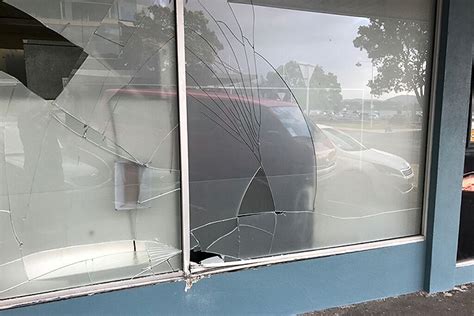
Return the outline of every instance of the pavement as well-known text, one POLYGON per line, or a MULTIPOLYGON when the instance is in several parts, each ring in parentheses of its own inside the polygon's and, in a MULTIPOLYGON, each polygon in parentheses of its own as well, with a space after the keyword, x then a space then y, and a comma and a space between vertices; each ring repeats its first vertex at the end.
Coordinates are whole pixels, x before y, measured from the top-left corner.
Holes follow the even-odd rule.
MULTIPOLYGON (((390 130, 389 130, 382 128, 364 128, 363 131, 368 133, 385 134, 401 133, 414 132, 420 132, 422 128, 394 128, 390 130)), ((347 127, 342 127, 332 126, 342 131, 347 132, 359 132, 363 129, 359 128, 347 127)))
POLYGON ((422 292, 391 298, 364 303, 329 309, 321 311, 306 313, 305 316, 342 316, 375 315, 401 315, 405 316, 418 315, 427 315, 431 316, 444 315, 467 316, 474 315, 474 284, 459 286, 448 292, 444 292, 435 294, 429 294, 422 292))

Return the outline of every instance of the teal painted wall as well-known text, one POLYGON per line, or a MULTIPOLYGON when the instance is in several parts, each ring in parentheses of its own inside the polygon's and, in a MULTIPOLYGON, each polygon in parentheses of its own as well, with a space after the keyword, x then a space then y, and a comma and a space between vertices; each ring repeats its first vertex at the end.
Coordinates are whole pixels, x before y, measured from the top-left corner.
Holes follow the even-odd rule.
POLYGON ((471 266, 460 267, 456 268, 455 275, 455 282, 457 285, 470 283, 474 282, 474 265, 469 265, 471 266))
POLYGON ((474 26, 472 10, 472 0, 445 0, 442 6, 441 36, 439 54, 438 74, 435 93, 435 111, 433 137, 432 162, 430 173, 430 178, 427 236, 427 265, 426 272, 425 289, 430 292, 444 291, 452 288, 455 284, 455 270, 461 199, 461 189, 464 161, 466 136, 469 114, 471 67, 471 50, 474 26))
POLYGON ((302 261, 230 273, 219 274, 199 281, 185 293, 183 282, 161 284, 44 304, 6 311, 5 315, 117 315, 146 315, 169 314, 191 315, 214 314, 236 315, 249 314, 292 314, 359 302, 422 290, 423 282, 425 250, 424 242, 302 261))

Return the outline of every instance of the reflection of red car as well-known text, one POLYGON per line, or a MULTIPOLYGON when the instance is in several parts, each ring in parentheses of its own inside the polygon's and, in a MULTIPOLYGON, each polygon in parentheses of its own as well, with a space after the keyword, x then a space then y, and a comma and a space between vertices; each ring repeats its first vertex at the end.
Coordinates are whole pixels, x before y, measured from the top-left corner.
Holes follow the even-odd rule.
MULTIPOLYGON (((293 103, 232 95, 219 91, 187 90, 188 121, 192 247, 195 254, 219 255, 224 259, 240 259, 312 248, 313 240, 313 215, 317 183, 321 184, 320 178, 327 177, 335 167, 336 151, 333 145, 317 126, 308 123, 298 106, 293 103)), ((176 93, 154 89, 121 89, 107 92, 124 102, 134 104, 133 98, 168 99, 176 99, 176 93)), ((204 257, 196 255, 194 261, 204 257)))

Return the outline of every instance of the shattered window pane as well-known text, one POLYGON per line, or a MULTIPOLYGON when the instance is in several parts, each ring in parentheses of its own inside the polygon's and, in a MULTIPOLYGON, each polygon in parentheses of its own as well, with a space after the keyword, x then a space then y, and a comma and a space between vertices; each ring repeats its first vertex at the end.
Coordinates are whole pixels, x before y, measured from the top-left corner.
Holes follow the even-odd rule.
POLYGON ((433 0, 405 1, 339 1, 187 0, 185 8, 185 33, 190 163, 191 234, 191 260, 204 266, 226 261, 236 261, 278 254, 408 236, 419 234, 421 226, 424 159, 432 42, 433 0))
POLYGON ((182 269, 181 257, 180 178, 176 81, 175 24, 174 2, 159 4, 153 0, 47 1, 25 0, 9 0, 0 2, 0 16, 7 19, 0 31, 0 180, 0 299, 73 287, 177 271, 182 269), (23 22, 9 25, 8 21, 19 20, 23 22))

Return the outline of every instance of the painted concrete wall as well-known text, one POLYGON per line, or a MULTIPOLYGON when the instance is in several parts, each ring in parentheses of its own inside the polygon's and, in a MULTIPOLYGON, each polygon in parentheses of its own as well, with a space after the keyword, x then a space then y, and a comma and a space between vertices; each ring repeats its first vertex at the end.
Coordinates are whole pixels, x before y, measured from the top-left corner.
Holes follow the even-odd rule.
POLYGON ((443 0, 442 11, 439 57, 436 87, 434 92, 435 102, 432 160, 430 172, 429 208, 427 234, 427 262, 425 288, 429 293, 451 289, 455 283, 455 270, 461 199, 461 188, 464 162, 466 135, 468 125, 470 92, 471 64, 471 51, 474 25, 472 11, 472 0, 443 0))
POLYGON ((474 265, 469 265, 471 266, 457 267, 455 273, 455 282, 457 285, 461 284, 465 284, 474 282, 474 265))
POLYGON ((15 309, 7 311, 4 315, 60 315, 64 314, 73 315, 97 314, 102 315, 136 315, 181 314, 189 315, 214 314, 236 315, 241 314, 291 314, 397 295, 422 290, 425 252, 424 242, 418 243, 297 262, 217 275, 199 281, 186 293, 183 282, 162 284, 120 291, 15 309))

